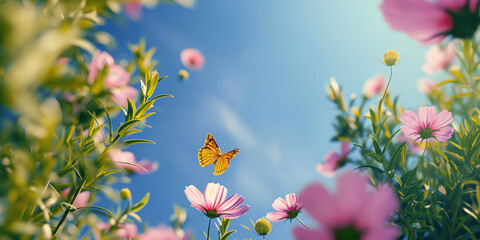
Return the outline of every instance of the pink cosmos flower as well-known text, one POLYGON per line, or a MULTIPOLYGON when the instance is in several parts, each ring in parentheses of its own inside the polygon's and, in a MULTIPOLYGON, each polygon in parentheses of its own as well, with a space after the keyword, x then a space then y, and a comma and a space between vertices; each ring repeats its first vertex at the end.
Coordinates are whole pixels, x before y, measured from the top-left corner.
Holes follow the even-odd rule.
POLYGON ((272 207, 278 212, 273 212, 267 213, 266 217, 269 221, 273 222, 280 221, 286 219, 293 219, 297 217, 300 212, 302 208, 301 204, 296 194, 294 193, 289 193, 291 194, 287 194, 285 200, 281 198, 280 197, 276 199, 272 205, 272 207))
MULTIPOLYGON (((72 204, 77 208, 84 207, 88 206, 88 201, 90 197, 90 192, 86 191, 79 193, 74 203, 72 204)), ((63 199, 68 202, 69 202, 70 199, 68 198, 71 190, 70 188, 65 188, 60 194, 63 199)))
POLYGON ((456 55, 454 49, 454 45, 451 41, 446 48, 442 49, 437 45, 434 46, 429 49, 426 54, 426 58, 427 62, 423 66, 422 68, 425 73, 432 75, 440 71, 445 69, 452 64, 455 59, 456 55))
POLYGON ((121 106, 127 106, 128 104, 127 98, 133 101, 137 98, 138 94, 138 91, 134 88, 130 86, 125 86, 121 87, 113 88, 110 91, 111 96, 113 101, 117 104, 121 106))
POLYGON ((161 226, 150 228, 147 229, 145 233, 139 235, 139 240, 183 240, 187 238, 184 238, 178 237, 173 229, 169 227, 161 225, 161 226))
POLYGON ((119 226, 119 229, 116 230, 115 233, 117 236, 123 239, 133 239, 137 237, 137 226, 134 224, 130 223, 126 223, 119 226))
POLYGON ((436 89, 437 87, 435 82, 429 79, 425 78, 420 78, 417 83, 417 87, 421 93, 428 95, 432 93, 432 91, 436 89))
POLYGON ((337 193, 330 193, 324 186, 319 183, 313 183, 304 188, 300 194, 305 211, 317 222, 322 226, 308 229, 299 227, 294 228, 293 233, 297 240, 334 240, 338 236, 348 237, 339 239, 359 239, 363 240, 378 239, 384 240, 395 239, 399 232, 399 228, 385 224, 391 217, 398 207, 398 202, 394 193, 391 188, 386 185, 379 186, 375 191, 368 191, 369 184, 367 176, 354 172, 350 172, 339 177, 337 181, 337 193))
POLYGON ((150 173, 156 170, 158 166, 159 165, 155 162, 151 162, 147 160, 143 160, 139 162, 137 162, 133 153, 127 151, 123 151, 119 149, 113 149, 109 150, 109 155, 113 162, 119 167, 125 168, 129 173, 133 173, 146 174, 150 173), (142 167, 148 171, 149 172, 146 172, 142 169, 133 165, 126 163, 130 163, 138 165, 142 167))
POLYGON ((434 1, 420 0, 384 0, 380 6, 384 16, 391 28, 407 33, 410 37, 425 45, 429 44, 438 43, 448 35, 460 38, 470 38, 476 30, 480 21, 478 9, 478 0, 438 0, 434 1))
POLYGON ((453 127, 449 126, 453 120, 452 113, 446 110, 442 110, 437 116, 436 112, 435 107, 431 106, 427 106, 418 108, 418 115, 412 111, 408 110, 403 112, 400 117, 400 121, 406 125, 400 127, 403 133, 411 138, 417 142, 430 141, 434 140, 444 142, 450 138, 454 131, 453 127))
POLYGON ((94 80, 100 70, 101 71, 106 65, 110 66, 115 64, 112 56, 106 52, 102 52, 98 50, 96 50, 92 58, 92 60, 88 68, 88 83, 93 84, 94 80))
POLYGON ((182 64, 187 68, 191 70, 197 70, 202 68, 204 64, 205 60, 203 55, 202 54, 198 49, 188 48, 186 49, 185 49, 181 52, 180 57, 182 64))
POLYGON ((88 68, 89 75, 88 76, 88 83, 93 84, 97 75, 105 66, 109 66, 107 75, 104 81, 104 86, 108 88, 118 87, 122 87, 128 85, 130 78, 129 74, 124 68, 119 65, 115 64, 113 57, 106 52, 102 52, 98 50, 94 53, 91 63, 88 68))
POLYGON ((339 154, 333 151, 324 157, 325 163, 319 164, 317 166, 317 172, 323 174, 324 176, 331 177, 334 175, 336 169, 344 165, 347 159, 347 155, 348 155, 350 149, 349 144, 348 142, 342 142, 340 147, 341 149, 341 153, 339 154))
POLYGON ((198 210, 203 212, 207 217, 211 218, 215 218, 220 217, 228 219, 234 219, 246 214, 250 207, 248 205, 240 206, 246 199, 240 195, 235 194, 225 200, 227 193, 227 189, 223 186, 217 183, 208 183, 205 190, 205 194, 199 191, 195 186, 191 185, 185 188, 185 192, 186 196, 191 203, 192 207, 198 210))
POLYGON ((406 142, 408 147, 408 150, 414 153, 422 153, 424 150, 425 146, 422 144, 415 143, 411 138, 403 134, 402 134, 397 137, 397 141, 400 142, 406 142))
POLYGON ((385 76, 381 74, 376 74, 365 82, 363 90, 363 94, 366 98, 370 98, 380 93, 385 87, 386 83, 385 76))
POLYGON ((140 1, 129 1, 131 2, 126 2, 122 4, 123 6, 123 8, 127 16, 131 18, 131 19, 138 20, 141 12, 142 4, 140 1))

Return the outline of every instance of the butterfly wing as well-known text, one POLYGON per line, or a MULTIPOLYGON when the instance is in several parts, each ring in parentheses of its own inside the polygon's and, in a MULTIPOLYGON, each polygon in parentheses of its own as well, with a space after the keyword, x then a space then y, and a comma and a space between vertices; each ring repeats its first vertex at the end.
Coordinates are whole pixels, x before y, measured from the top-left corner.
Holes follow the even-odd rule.
POLYGON ((209 133, 205 141, 205 146, 199 149, 198 156, 198 158, 200 166, 205 167, 215 162, 220 158, 221 154, 219 147, 212 135, 209 133))
POLYGON ((215 161, 213 174, 215 175, 219 175, 224 173, 228 168, 230 164, 230 160, 235 157, 236 153, 237 154, 239 150, 238 148, 223 154, 215 161))
POLYGON ((213 136, 209 133, 208 134, 205 141, 205 147, 209 147, 215 149, 220 153, 220 150, 218 145, 213 136))

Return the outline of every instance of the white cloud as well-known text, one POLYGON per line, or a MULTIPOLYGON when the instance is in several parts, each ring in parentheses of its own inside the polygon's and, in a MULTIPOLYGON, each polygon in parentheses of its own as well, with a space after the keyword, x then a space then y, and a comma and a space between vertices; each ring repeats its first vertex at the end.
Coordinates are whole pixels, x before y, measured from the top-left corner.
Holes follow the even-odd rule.
POLYGON ((251 146, 256 143, 256 139, 251 129, 245 124, 241 120, 233 110, 224 102, 220 100, 216 99, 212 99, 212 104, 215 108, 219 115, 219 119, 221 126, 225 128, 233 137, 237 139, 241 145, 247 146, 251 146))

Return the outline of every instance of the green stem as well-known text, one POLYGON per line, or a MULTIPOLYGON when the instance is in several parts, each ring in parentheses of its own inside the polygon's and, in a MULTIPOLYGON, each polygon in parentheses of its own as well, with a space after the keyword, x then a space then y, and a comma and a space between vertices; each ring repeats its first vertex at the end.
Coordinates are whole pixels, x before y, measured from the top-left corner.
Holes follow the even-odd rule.
POLYGON ((210 231, 210 227, 212 218, 209 218, 209 221, 207 233, 207 240, 210 240, 209 235, 210 231))
POLYGON ((297 217, 296 218, 305 228, 310 230, 306 224, 300 219, 297 217))
POLYGON ((390 74, 389 79, 387 85, 387 87, 385 89, 383 96, 382 95, 382 100, 384 99, 389 86, 392 78, 393 68, 393 66, 390 66, 390 74))
MULTIPOLYGON (((54 237, 57 233, 62 225, 66 219, 67 216, 70 211, 71 210, 69 206, 67 206, 60 220, 57 224, 55 228, 52 233, 52 237, 54 237)), ((70 201, 70 204, 73 205, 84 186, 86 181, 86 179, 83 179, 80 185, 76 190, 70 201)))

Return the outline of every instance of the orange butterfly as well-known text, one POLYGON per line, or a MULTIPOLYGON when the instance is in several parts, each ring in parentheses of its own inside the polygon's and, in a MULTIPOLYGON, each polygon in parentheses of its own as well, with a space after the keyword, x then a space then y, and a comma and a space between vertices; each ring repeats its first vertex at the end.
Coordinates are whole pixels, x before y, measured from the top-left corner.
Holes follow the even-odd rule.
POLYGON ((213 175, 220 175, 226 171, 230 164, 230 160, 235 157, 239 150, 239 147, 229 152, 225 153, 221 153, 221 152, 213 136, 209 133, 206 138, 205 142, 205 146, 200 148, 198 154, 199 163, 201 167, 205 167, 213 163, 214 163, 214 167, 213 175))

